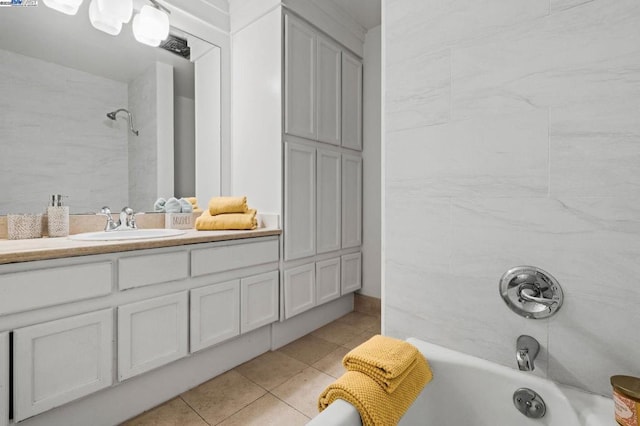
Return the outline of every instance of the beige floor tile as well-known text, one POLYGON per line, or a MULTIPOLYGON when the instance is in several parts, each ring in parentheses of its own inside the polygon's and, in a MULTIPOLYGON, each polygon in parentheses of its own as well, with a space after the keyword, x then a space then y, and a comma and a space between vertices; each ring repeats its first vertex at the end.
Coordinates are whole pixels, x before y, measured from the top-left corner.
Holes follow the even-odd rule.
POLYGON ((311 419, 270 394, 266 394, 243 409, 219 424, 219 426, 291 426, 304 425, 311 419))
POLYGON ((281 352, 275 351, 273 352, 268 352, 235 368, 237 372, 266 389, 270 390, 283 383, 287 380, 307 367, 307 365, 281 352))
POLYGON ((207 422, 212 425, 220 422, 240 410, 266 393, 266 391, 236 371, 231 370, 181 395, 185 402, 190 406, 207 422))
POLYGON ((180 398, 175 398, 137 417, 122 424, 122 426, 207 426, 207 423, 180 398))
POLYGON ((380 333, 376 332, 365 331, 347 342, 343 344, 343 346, 349 349, 353 349, 363 343, 370 339, 372 337, 380 333))
POLYGON ((311 334, 309 334, 297 340, 279 349, 279 350, 287 355, 307 364, 310 365, 317 361, 337 348, 339 345, 318 337, 311 334))
POLYGON ((318 414, 318 397, 325 388, 335 380, 335 378, 319 371, 314 368, 309 367, 279 386, 272 390, 273 394, 291 406, 311 418, 318 414))
POLYGON ((356 337, 362 333, 362 330, 347 324, 335 321, 312 332, 311 334, 338 345, 343 345, 356 337))
POLYGON ((340 377, 346 371, 342 364, 342 360, 346 354, 351 350, 345 347, 344 347, 339 347, 321 359, 313 364, 312 366, 317 369, 335 378, 340 377))
POLYGON ((381 322, 379 317, 365 314, 358 312, 352 312, 338 319, 337 322, 347 324, 357 328, 362 331, 380 332, 381 322))

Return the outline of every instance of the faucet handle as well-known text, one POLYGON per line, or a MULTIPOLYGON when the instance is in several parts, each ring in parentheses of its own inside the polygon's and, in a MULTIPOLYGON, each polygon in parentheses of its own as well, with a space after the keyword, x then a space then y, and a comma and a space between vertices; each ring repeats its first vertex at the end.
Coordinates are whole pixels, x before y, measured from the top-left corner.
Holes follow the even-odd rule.
POLYGON ((111 213, 111 211, 108 206, 103 206, 100 211, 100 212, 96 214, 99 215, 106 216, 107 220, 104 231, 111 231, 117 228, 117 226, 113 220, 111 213))

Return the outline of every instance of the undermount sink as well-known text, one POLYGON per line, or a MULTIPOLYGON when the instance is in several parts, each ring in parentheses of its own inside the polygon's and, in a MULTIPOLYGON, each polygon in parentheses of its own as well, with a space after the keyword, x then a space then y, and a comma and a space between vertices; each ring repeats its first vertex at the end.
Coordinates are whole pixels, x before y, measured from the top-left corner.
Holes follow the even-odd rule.
POLYGON ((128 240, 145 239, 169 237, 182 235, 187 232, 183 230, 173 229, 134 229, 130 230, 123 230, 107 231, 93 232, 70 235, 68 238, 72 240, 87 241, 109 241, 128 240))

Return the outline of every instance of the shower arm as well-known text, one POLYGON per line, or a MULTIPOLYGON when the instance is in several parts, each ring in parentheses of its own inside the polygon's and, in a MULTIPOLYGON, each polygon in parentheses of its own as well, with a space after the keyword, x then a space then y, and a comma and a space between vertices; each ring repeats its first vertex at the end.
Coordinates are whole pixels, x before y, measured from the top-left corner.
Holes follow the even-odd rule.
POLYGON ((139 131, 134 129, 133 121, 133 117, 131 113, 127 109, 121 108, 107 114, 107 117, 115 121, 116 119, 116 115, 120 112, 125 112, 128 116, 129 123, 131 132, 135 135, 137 136, 139 135, 139 131))

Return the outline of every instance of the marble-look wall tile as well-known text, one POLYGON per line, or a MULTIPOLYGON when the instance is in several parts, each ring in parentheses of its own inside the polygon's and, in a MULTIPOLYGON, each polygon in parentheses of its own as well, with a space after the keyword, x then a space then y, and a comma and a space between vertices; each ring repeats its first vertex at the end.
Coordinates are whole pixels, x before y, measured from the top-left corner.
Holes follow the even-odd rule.
POLYGON ((388 131, 445 123, 449 121, 451 104, 451 83, 450 50, 445 50, 440 52, 419 55, 390 63, 387 69, 386 125, 388 131))
POLYGON ((551 0, 547 2, 461 1, 387 0, 385 10, 387 99, 393 100, 386 110, 385 167, 385 333, 402 337, 415 336, 515 368, 515 340, 519 334, 531 334, 543 345, 538 374, 594 392, 610 395, 609 375, 617 374, 639 375, 640 342, 637 337, 640 265, 640 167, 640 44, 640 3, 634 0, 551 0), (558 279, 565 293, 565 303, 556 316, 546 320, 528 320, 511 313, 498 294, 498 280, 507 269, 526 264, 542 267, 558 279), (446 97, 444 90, 444 63, 433 60, 439 52, 450 52, 450 115, 435 115, 446 97), (437 95, 418 108, 412 96, 437 95), (428 63, 434 72, 404 68, 422 63, 428 63))
POLYGON ((482 196, 516 196, 520 195, 546 196, 548 192, 548 112, 544 109, 523 114, 454 122, 443 125, 417 128, 387 133, 386 142, 386 184, 401 191, 412 189, 433 197, 482 196))
POLYGON ((125 84, 8 51, 0 50, 0 140, 2 147, 0 158, 0 181, 3 185, 0 200, 0 214, 23 212, 41 212, 46 206, 52 194, 64 194, 72 212, 94 212, 104 205, 121 206, 127 203, 128 172, 126 134, 118 132, 106 115, 113 104, 126 105, 127 89, 125 84))

